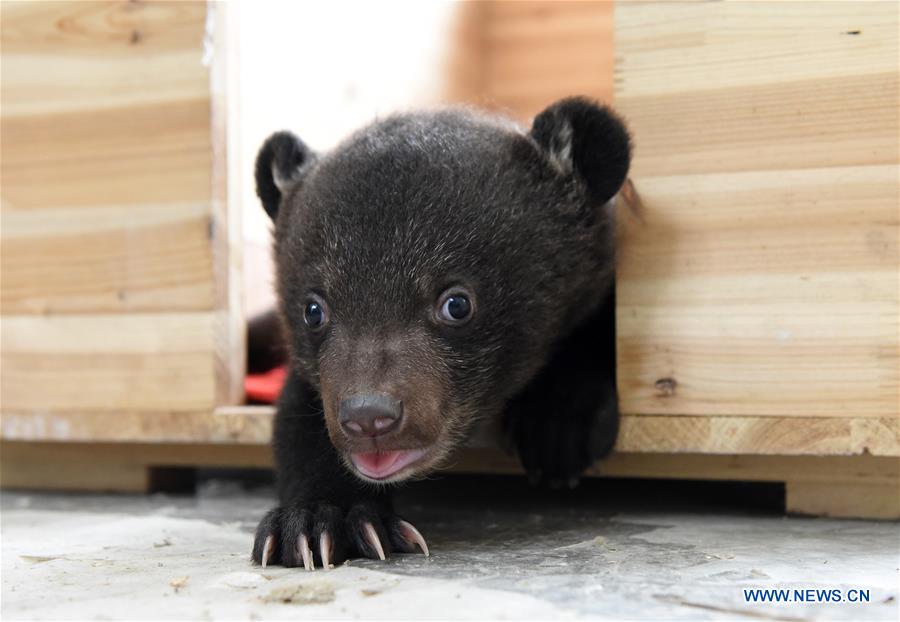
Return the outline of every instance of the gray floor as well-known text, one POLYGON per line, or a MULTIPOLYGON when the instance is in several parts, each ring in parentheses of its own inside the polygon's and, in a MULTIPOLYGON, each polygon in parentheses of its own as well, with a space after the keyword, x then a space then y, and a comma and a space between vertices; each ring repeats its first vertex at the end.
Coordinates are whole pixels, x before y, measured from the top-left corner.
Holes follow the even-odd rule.
POLYGON ((780 498, 779 492, 742 487, 592 481, 573 493, 534 493, 518 478, 454 477, 416 484, 403 490, 399 506, 427 537, 433 555, 402 556, 383 562, 357 560, 333 570, 310 573, 279 568, 259 569, 248 562, 251 531, 271 502, 271 488, 248 489, 233 480, 209 480, 192 496, 108 496, 2 493, 2 619, 446 619, 766 619, 789 620, 838 619, 898 620, 898 565, 900 526, 896 523, 790 518, 758 504, 780 498), (869 603, 746 603, 743 590, 757 588, 869 590, 869 603))

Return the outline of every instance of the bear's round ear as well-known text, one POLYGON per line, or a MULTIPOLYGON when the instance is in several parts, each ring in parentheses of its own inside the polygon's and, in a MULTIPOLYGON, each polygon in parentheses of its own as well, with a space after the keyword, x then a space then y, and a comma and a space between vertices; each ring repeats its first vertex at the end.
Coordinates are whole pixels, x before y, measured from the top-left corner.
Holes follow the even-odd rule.
POLYGON ((622 120, 608 108, 584 97, 573 97, 558 101, 547 108, 535 118, 530 134, 544 153, 552 166, 563 176, 576 175, 585 185, 589 199, 599 204, 608 202, 623 185, 629 170, 631 155, 631 141, 627 130, 622 120))
POLYGON ((314 155, 300 139, 290 132, 282 131, 271 135, 263 144, 256 159, 255 170, 256 190, 265 210, 274 222, 283 196, 287 189, 301 180, 309 169, 314 159, 314 155))

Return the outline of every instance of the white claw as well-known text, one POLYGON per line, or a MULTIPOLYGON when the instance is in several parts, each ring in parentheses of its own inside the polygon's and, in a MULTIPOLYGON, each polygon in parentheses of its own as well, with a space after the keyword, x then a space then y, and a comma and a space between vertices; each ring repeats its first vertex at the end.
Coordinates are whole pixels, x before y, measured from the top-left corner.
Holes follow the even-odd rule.
POLYGON ((314 570, 313 554, 309 545, 307 535, 301 534, 298 538, 297 549, 302 559, 305 570, 310 571, 314 570))
POLYGON ((401 532, 405 539, 409 542, 415 542, 426 556, 430 555, 426 541, 419 531, 410 523, 400 519, 399 524, 401 532))
POLYGON ((328 532, 323 532, 320 537, 319 545, 323 568, 328 569, 333 568, 331 561, 331 538, 328 532))
POLYGON ((385 561, 385 554, 381 543, 376 531, 370 522, 365 522, 363 525, 363 530, 365 538, 368 543, 376 552, 381 561, 385 561))
POLYGON ((270 558, 274 548, 274 538, 272 535, 268 535, 265 540, 263 549, 262 553, 261 564, 262 568, 266 568, 269 558, 270 558))

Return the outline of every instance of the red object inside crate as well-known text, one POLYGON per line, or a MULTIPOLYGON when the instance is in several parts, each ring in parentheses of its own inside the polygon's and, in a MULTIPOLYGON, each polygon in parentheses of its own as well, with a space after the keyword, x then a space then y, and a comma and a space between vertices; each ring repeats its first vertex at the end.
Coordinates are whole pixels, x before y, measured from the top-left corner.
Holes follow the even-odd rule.
POLYGON ((287 372, 286 366, 280 366, 263 373, 247 375, 245 379, 245 391, 247 400, 253 402, 274 403, 279 395, 284 384, 287 372))

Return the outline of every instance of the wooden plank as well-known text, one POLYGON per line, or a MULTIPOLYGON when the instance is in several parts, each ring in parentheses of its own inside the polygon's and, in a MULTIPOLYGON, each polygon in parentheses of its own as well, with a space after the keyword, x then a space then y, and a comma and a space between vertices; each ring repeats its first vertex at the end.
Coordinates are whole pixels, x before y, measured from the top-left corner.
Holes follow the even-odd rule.
MULTIPOLYGON (((643 415, 813 417, 894 419, 889 429, 896 429, 900 388, 898 266, 898 131, 897 5, 893 3, 791 3, 775 13, 758 3, 617 3, 616 7, 616 101, 635 135, 634 180, 643 205, 639 219, 622 209, 622 251, 617 283, 619 380, 623 412, 643 415)), ((822 452, 859 452, 860 440, 838 424, 819 424, 825 428, 822 452)), ((895 454, 896 438, 890 437, 884 453, 895 454)))
POLYGON ((845 484, 830 482, 801 482, 788 480, 786 488, 786 510, 791 513, 819 516, 845 518, 870 518, 895 520, 900 518, 900 487, 897 482, 887 483, 855 483, 845 484))
POLYGON ((896 71, 898 6, 892 2, 840 0, 811 6, 804 2, 780 3, 774 12, 771 4, 748 2, 724 2, 713 8, 702 2, 626 2, 617 4, 615 19, 617 51, 616 72, 616 94, 627 97, 704 91, 712 86, 723 89, 853 75, 896 71))
POLYGON ((7 441, 103 442, 108 443, 212 443, 267 446, 271 437, 273 410, 267 407, 222 407, 215 410, 178 412, 133 410, 112 412, 100 410, 85 411, 27 412, 5 409, 0 424, 0 438, 7 441))
POLYGON ((101 108, 123 108, 207 98, 209 88, 206 68, 201 64, 207 3, 200 1, 166 2, 47 2, 9 1, 2 4, 2 32, 3 58, 2 113, 4 117, 40 115, 81 110, 91 111, 101 108))
POLYGON ((825 78, 723 89, 712 84, 704 91, 630 97, 620 92, 616 96, 636 138, 637 154, 632 172, 636 180, 645 176, 764 170, 778 172, 785 169, 889 164, 896 161, 898 119, 891 109, 896 105, 898 86, 897 72, 893 71, 825 78))
MULTIPOLYGON (((205 443, 180 443, 174 444, 158 443, 50 442, 15 442, 4 440, 0 444, 0 457, 5 465, 25 462, 31 465, 40 459, 59 464, 97 463, 107 468, 112 463, 126 470, 137 465, 144 469, 159 467, 225 467, 272 468, 272 451, 267 445, 244 445, 205 443)), ((53 470, 42 471, 53 479, 53 470)))
POLYGON ((533 1, 509 2, 496 1, 487 3, 484 31, 485 81, 489 104, 523 120, 528 120, 557 99, 574 95, 584 95, 606 101, 612 99, 613 54, 612 37, 613 2, 550 2, 533 1))
MULTIPOLYGON (((900 433, 897 419, 860 418, 856 419, 777 417, 712 417, 625 416, 616 448, 618 452, 669 454, 680 453, 791 455, 859 455, 900 456, 900 433)), ((104 412, 100 411, 43 413, 39 415, 7 408, 0 426, 0 439, 22 441, 147 442, 268 444, 274 411, 271 407, 225 407, 209 412, 172 413, 145 411, 104 412)), ((494 440, 478 438, 470 444, 474 447, 495 447, 494 440)))
MULTIPOLYGON (((793 513, 866 518, 897 518, 900 493, 900 462, 895 458, 882 458, 866 455, 849 457, 831 456, 719 456, 692 454, 649 454, 615 453, 588 471, 587 476, 779 482, 787 481, 787 509, 793 513)), ((142 443, 30 443, 3 441, 0 445, 0 486, 36 489, 144 491, 150 487, 152 475, 157 467, 272 467, 271 450, 265 445, 188 443, 174 444, 142 443)), ((458 452, 452 471, 460 473, 498 473, 521 474, 522 470, 515 458, 493 449, 470 448, 458 452)))
POLYGON ((900 422, 895 418, 762 417, 702 416, 627 416, 623 418, 616 447, 617 451, 659 453, 680 453, 783 455, 855 455, 900 456, 900 422))
POLYGON ((207 20, 207 2, 4 2, 2 28, 3 61, 2 102, 2 243, 0 253, 5 273, 0 285, 3 320, 3 409, 41 416, 56 410, 185 412, 204 411, 243 399, 244 329, 236 283, 240 281, 240 220, 228 199, 226 126, 229 83, 225 49, 225 7, 211 4, 214 19, 207 20))
POLYGON ((244 403, 244 379, 246 372, 246 341, 247 325, 243 305, 243 256, 242 201, 241 140, 239 108, 240 92, 238 77, 238 46, 227 44, 238 39, 237 16, 223 3, 209 5, 213 27, 211 31, 213 60, 210 73, 211 113, 211 176, 213 225, 211 235, 213 266, 212 278, 215 298, 214 334, 216 387, 216 403, 220 406, 244 403))
POLYGON ((141 493, 149 491, 150 477, 147 465, 120 454, 98 451, 93 447, 81 447, 58 443, 54 444, 4 443, 0 452, 0 485, 4 488, 17 488, 33 490, 72 490, 98 492, 128 492, 141 493))
POLYGON ((592 475, 614 477, 641 477, 665 479, 686 479, 724 481, 782 482, 791 479, 795 481, 828 483, 900 485, 900 462, 894 457, 877 457, 868 455, 850 456, 787 456, 671 454, 615 453, 588 471, 592 475))
POLYGON ((213 310, 212 203, 211 103, 209 69, 203 64, 206 4, 198 2, 4 2, 1 35, 3 50, 3 80, 0 89, 2 142, 0 160, 4 278, 0 284, 3 314, 213 310))
MULTIPOLYGON (((142 103, 125 108, 101 108, 24 116, 1 116, 3 138, 2 153, 3 197, 4 209, 87 208, 97 206, 179 204, 204 201, 208 204, 211 190, 210 121, 210 103, 208 97, 161 104, 142 103)), ((16 61, 4 59, 4 67, 16 61)))
MULTIPOLYGON (((772 482, 789 481, 826 484, 830 483, 900 485, 900 462, 895 457, 857 456, 795 456, 713 455, 691 453, 657 454, 616 452, 587 471, 587 476, 772 482)), ((101 455, 122 464, 130 463, 151 466, 252 467, 272 468, 272 453, 269 444, 186 442, 180 443, 132 442, 22 442, 4 438, 0 445, 0 455, 15 459, 29 453, 39 455, 48 452, 71 461, 85 460, 94 455, 101 455)), ((449 471, 461 473, 497 473, 520 474, 524 472, 516 457, 494 448, 475 448, 458 450, 449 471)))
POLYGON ((4 314, 52 314, 60 312, 151 311, 178 311, 210 308, 214 299, 209 234, 210 224, 209 204, 169 204, 92 207, 86 215, 85 209, 73 208, 4 211, 1 237, 0 258, 4 269, 0 300, 4 314))
MULTIPOLYGON (((788 480, 815 483, 828 483, 900 485, 900 462, 895 457, 853 456, 794 456, 718 455, 689 453, 667 454, 616 452, 589 468, 585 475, 593 477, 612 477, 725 481, 783 482, 788 480)), ((494 448, 466 448, 458 452, 450 470, 462 473, 494 473, 517 474, 524 472, 517 458, 494 448)))
POLYGON ((119 412, 132 410, 141 412, 210 410, 216 406, 216 382, 214 364, 214 313, 179 313, 69 316, 3 316, 2 374, 0 381, 4 422, 8 412, 19 411, 39 418, 61 410, 119 412))
MULTIPOLYGON (((698 278, 722 277, 724 290, 708 292, 704 301, 724 299, 724 303, 745 303, 753 298, 737 284, 728 287, 724 277, 736 272, 743 276, 810 276, 792 286, 819 287, 814 292, 822 302, 846 301, 838 291, 830 290, 813 278, 817 270, 832 272, 834 277, 868 271, 890 272, 897 252, 897 213, 886 199, 897 186, 897 169, 894 164, 782 170, 774 174, 770 171, 653 176, 640 179, 640 194, 644 210, 642 221, 623 217, 627 232, 636 236, 630 243, 639 245, 621 269, 639 271, 635 276, 698 278), (682 253, 671 266, 661 263, 676 251, 682 253)), ((883 285, 877 289, 860 291, 862 302, 876 302, 889 296, 893 291, 883 285)), ((804 300, 807 294, 784 289, 791 302, 804 300)))
POLYGON ((450 22, 445 32, 446 42, 445 57, 443 61, 443 78, 441 86, 440 101, 452 104, 465 104, 483 107, 489 105, 487 99, 486 32, 488 24, 489 1, 455 3, 450 17, 450 22))

